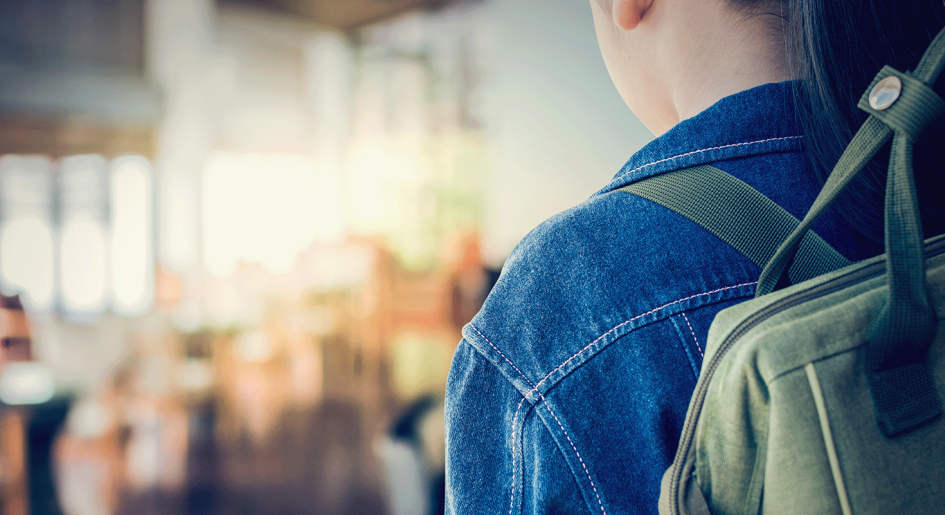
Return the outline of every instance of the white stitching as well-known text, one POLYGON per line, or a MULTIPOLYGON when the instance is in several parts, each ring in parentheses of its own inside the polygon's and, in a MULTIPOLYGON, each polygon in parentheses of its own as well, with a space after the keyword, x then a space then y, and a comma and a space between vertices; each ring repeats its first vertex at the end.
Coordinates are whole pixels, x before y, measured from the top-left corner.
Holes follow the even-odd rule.
MULTIPOLYGON (((750 282, 689 296, 666 304, 634 317, 614 327, 599 337, 572 356, 543 378, 529 393, 537 393, 564 433, 590 482, 603 514, 606 515, 599 493, 586 465, 570 436, 542 393, 538 392, 538 387, 552 375, 588 348, 592 346, 611 333, 628 324, 643 317, 671 306, 698 297, 705 296, 724 291, 757 284, 757 282, 750 282)), ((512 465, 513 469, 510 504, 510 515, 514 509, 515 464, 514 438, 516 421, 522 405, 527 398, 527 394, 520 402, 513 417, 512 426, 513 443, 512 452, 512 465)), ((474 325, 469 325, 478 334, 518 372, 528 384, 532 384, 526 375, 517 367, 486 337, 474 325)), ((684 312, 683 315, 695 338, 695 334, 684 312)), ((696 340, 697 347, 699 347, 698 340, 696 340)), ((779 139, 790 139, 788 138, 775 138, 779 139)))
POLYGON ((663 159, 650 163, 645 164, 621 174, 620 177, 623 177, 627 175, 651 166, 700 153, 734 147, 743 146, 781 140, 798 139, 804 138, 802 136, 793 136, 787 137, 772 138, 756 141, 731 144, 698 150, 678 155, 663 159))
POLYGON ((580 350, 569 358, 555 369, 549 373, 541 380, 534 387, 529 393, 537 392, 541 384, 572 360, 589 348, 613 332, 626 325, 638 319, 676 304, 698 297, 705 296, 724 291, 757 284, 757 282, 750 282, 718 289, 708 292, 701 293, 677 300, 636 316, 614 327, 580 350))
POLYGON ((552 410, 550 405, 542 394, 538 393, 547 408, 554 418, 564 433, 569 443, 574 451, 580 462, 591 484, 603 514, 607 515, 603 505, 595 484, 578 450, 561 422, 552 410))
POLYGON ((523 372, 516 367, 490 340, 486 337, 474 326, 471 323, 470 326, 474 330, 494 349, 504 358, 506 362, 510 364, 524 379, 528 384, 534 386, 534 385, 523 372))
MULTIPOLYGON (((606 512, 604 508, 595 484, 578 450, 560 421, 551 408, 544 396, 540 393, 537 393, 564 433, 568 441, 579 460, 591 484, 602 511, 606 515, 606 512)), ((514 368, 518 371, 529 384, 532 384, 525 375, 490 341, 476 328, 470 324, 471 327, 488 343, 514 368)), ((510 503, 510 515, 514 507, 514 476, 515 472, 514 465, 514 442, 513 444, 513 481, 511 498, 510 503)), ((516 411, 516 415, 513 418, 513 439, 514 437, 514 429, 515 419, 520 408, 526 397, 522 398, 516 411)), ((536 388, 531 391, 537 391, 536 388)))
MULTIPOLYGON (((515 424, 520 410, 526 398, 524 396, 519 404, 513 417, 512 426, 512 480, 510 500, 510 508, 509 515, 512 515, 514 507, 514 495, 516 471, 515 464, 515 424)), ((524 418, 523 423, 524 425, 524 418)))
POLYGON ((690 322, 684 311, 683 311, 682 315, 688 326, 696 344, 697 348, 700 353, 700 356, 704 358, 704 354, 702 350, 701 346, 690 322))

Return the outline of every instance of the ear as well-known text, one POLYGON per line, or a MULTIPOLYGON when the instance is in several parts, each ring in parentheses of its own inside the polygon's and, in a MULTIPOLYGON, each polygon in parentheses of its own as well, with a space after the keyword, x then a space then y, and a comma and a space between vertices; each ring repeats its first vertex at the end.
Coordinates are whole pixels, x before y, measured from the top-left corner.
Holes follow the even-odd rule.
POLYGON ((627 31, 635 29, 639 24, 647 11, 651 6, 654 0, 614 0, 612 13, 615 24, 621 29, 627 31))

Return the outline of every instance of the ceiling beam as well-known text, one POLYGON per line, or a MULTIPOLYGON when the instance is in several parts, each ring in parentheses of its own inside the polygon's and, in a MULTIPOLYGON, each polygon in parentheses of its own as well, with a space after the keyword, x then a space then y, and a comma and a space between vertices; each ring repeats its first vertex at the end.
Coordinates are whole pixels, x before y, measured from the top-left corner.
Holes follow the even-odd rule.
POLYGON ((264 8, 299 17, 327 26, 348 31, 357 29, 366 25, 381 22, 408 11, 423 9, 436 9, 465 0, 217 0, 223 4, 236 4, 264 8))

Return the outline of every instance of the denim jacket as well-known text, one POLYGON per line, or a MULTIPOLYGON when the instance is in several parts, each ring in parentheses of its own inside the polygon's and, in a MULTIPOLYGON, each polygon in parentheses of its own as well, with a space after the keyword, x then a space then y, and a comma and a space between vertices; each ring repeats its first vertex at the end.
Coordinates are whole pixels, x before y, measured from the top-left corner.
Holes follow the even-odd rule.
MULTIPOLYGON (((615 190, 640 178, 708 163, 748 183, 801 219, 820 189, 803 152, 803 134, 794 114, 792 83, 767 84, 723 99, 700 114, 682 122, 635 154, 608 185, 580 205, 554 216, 529 233, 514 250, 480 313, 465 327, 450 370, 446 395, 447 513, 486 513, 655 514, 660 480, 674 456, 688 404, 699 373, 709 326, 717 311, 752 297, 760 268, 698 225, 652 202, 615 190)), ((813 229, 852 261, 882 253, 881 247, 853 233, 834 213, 826 213, 813 229)))

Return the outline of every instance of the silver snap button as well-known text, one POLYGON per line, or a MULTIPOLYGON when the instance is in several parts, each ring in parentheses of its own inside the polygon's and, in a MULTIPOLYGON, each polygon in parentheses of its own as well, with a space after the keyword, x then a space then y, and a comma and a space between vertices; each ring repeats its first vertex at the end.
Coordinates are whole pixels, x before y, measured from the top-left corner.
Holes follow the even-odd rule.
POLYGON ((899 97, 902 87, 901 81, 898 77, 893 75, 880 80, 871 90, 869 96, 869 103, 872 108, 879 111, 884 110, 891 106, 899 97))

